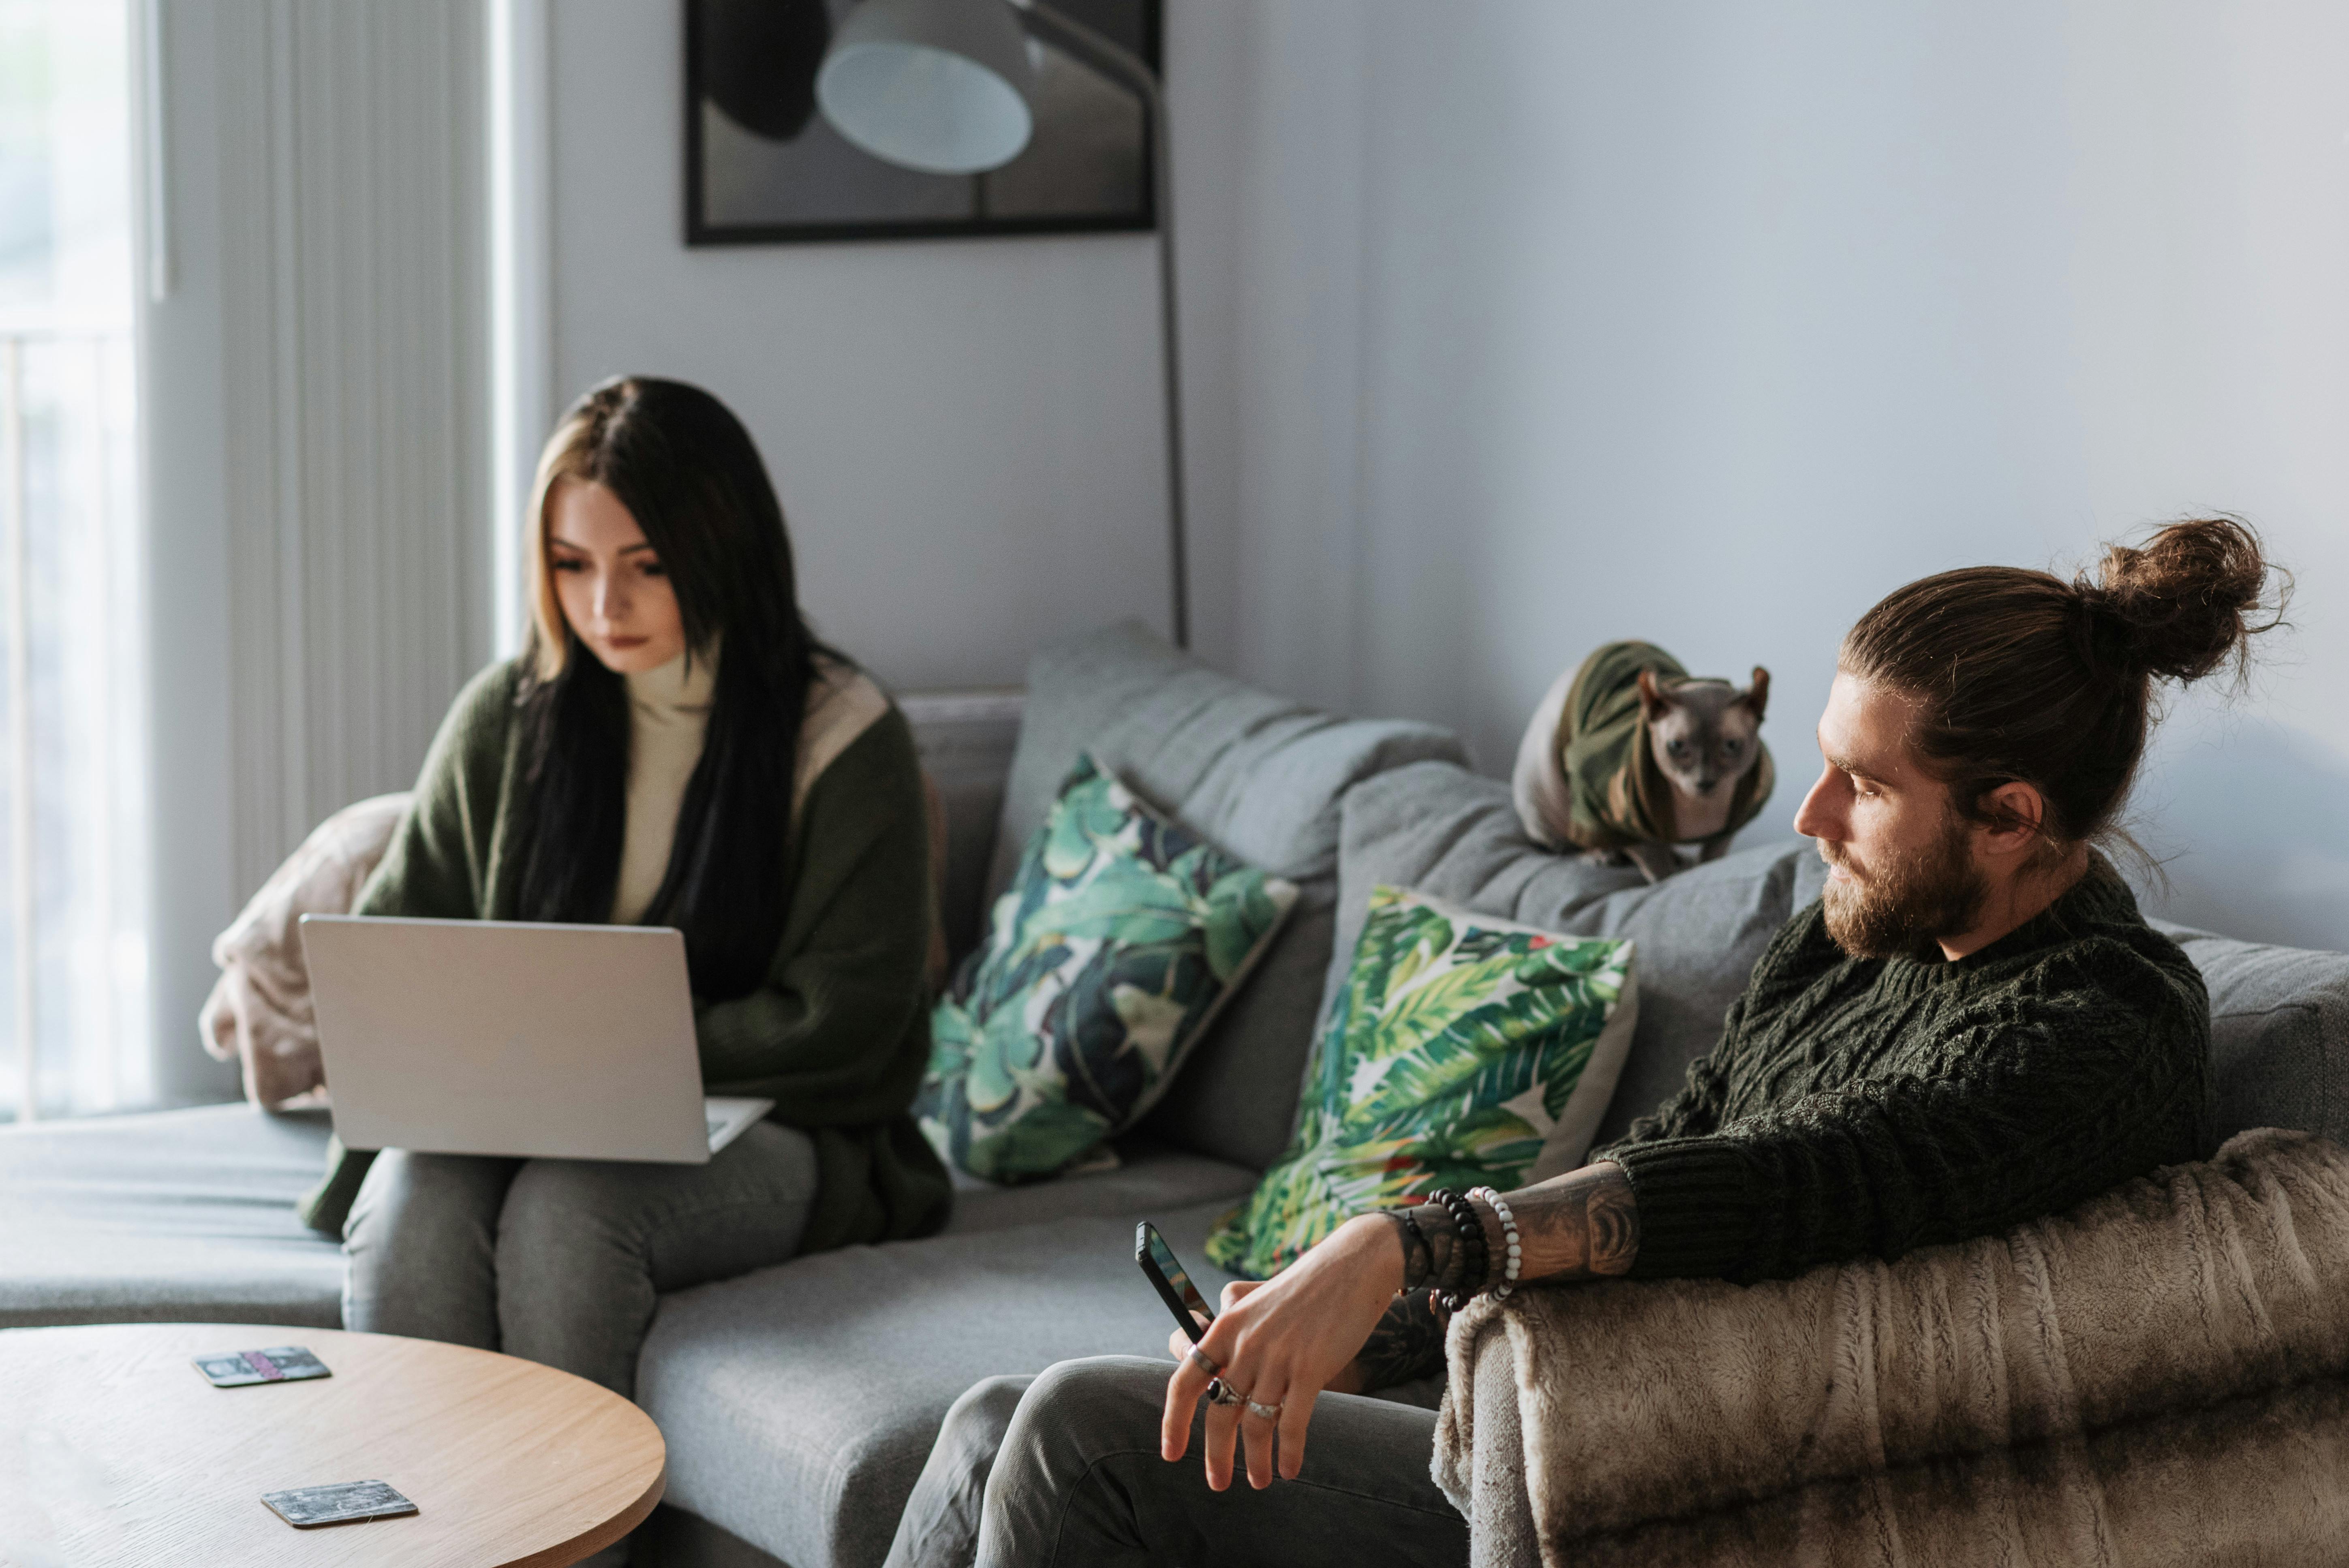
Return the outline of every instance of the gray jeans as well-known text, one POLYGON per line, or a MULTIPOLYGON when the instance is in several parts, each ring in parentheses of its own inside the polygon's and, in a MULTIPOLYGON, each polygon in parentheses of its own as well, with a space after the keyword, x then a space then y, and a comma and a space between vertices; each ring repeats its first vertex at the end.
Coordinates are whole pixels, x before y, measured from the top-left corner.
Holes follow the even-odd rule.
POLYGON ((1469 1527, 1430 1478, 1436 1415, 1414 1405, 1328 1394, 1317 1401, 1300 1477, 1256 1492, 1240 1474, 1223 1494, 1207 1489, 1201 1468, 1204 1416, 1195 1419, 1189 1454, 1174 1465, 1158 1458, 1159 1417, 1171 1365, 1160 1359, 1102 1357, 1061 1363, 1036 1378, 996 1377, 978 1383, 953 1406, 901 1522, 887 1568, 1139 1568, 1156 1565, 1308 1568, 1314 1563, 1466 1564, 1469 1527))
POLYGON ((503 1351, 576 1374, 627 1398, 633 1395, 637 1357, 660 1294, 786 1262, 796 1254, 817 1181, 814 1149, 807 1134, 768 1120, 750 1129, 703 1166, 383 1152, 369 1170, 346 1227, 345 1326, 503 1351))

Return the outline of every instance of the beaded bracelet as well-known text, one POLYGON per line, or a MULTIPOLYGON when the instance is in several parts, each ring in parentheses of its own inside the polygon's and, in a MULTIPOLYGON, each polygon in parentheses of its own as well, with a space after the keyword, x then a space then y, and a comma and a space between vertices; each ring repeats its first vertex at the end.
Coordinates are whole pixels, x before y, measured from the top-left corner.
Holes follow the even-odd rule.
POLYGON ((1454 1286, 1437 1291, 1434 1303, 1447 1313, 1458 1311, 1469 1299, 1482 1291, 1489 1274, 1484 1228, 1472 1202, 1461 1193, 1446 1189, 1431 1193, 1430 1202, 1441 1204, 1452 1220, 1457 1235, 1460 1267, 1454 1286))
POLYGON ((1491 1206, 1500 1222, 1505 1240, 1506 1252, 1504 1278, 1490 1286, 1490 1293, 1495 1300, 1505 1299, 1516 1289, 1522 1265, 1521 1239, 1516 1222, 1507 1203, 1498 1191, 1487 1186, 1470 1189, 1469 1197, 1473 1200, 1482 1200, 1491 1206))

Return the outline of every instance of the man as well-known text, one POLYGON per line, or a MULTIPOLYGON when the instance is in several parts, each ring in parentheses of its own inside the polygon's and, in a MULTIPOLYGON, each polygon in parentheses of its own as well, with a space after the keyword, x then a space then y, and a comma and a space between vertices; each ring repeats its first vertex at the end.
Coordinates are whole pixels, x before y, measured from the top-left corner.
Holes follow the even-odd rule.
POLYGON ((1996 567, 1946 573, 1899 589, 1851 629, 1817 733, 1825 765, 1795 820, 1831 865, 1824 897, 1782 928, 1681 1092, 1580 1171, 1503 1198, 1356 1217, 1271 1283, 1237 1285, 1197 1348, 1172 1337, 1178 1365, 1118 1358, 1061 1364, 1021 1398, 986 1488, 980 1563, 1465 1562, 1468 1527, 1428 1477, 1433 1416, 1379 1401, 1340 1400, 1314 1426, 1317 1396, 1379 1387, 1441 1367, 1443 1336, 1429 1289, 1458 1296, 1505 1284, 1513 1225, 1519 1282, 1638 1277, 1785 1278, 1822 1264, 1961 1241, 2056 1212, 2158 1165, 2199 1159, 2209 1145, 2208 1005, 2200 976, 2177 945, 2149 928, 2096 844, 2112 839, 2149 730, 2154 679, 2194 680, 2242 655, 2269 573, 2250 531, 2227 520, 2175 523, 2137 550, 2109 550, 2098 582, 1996 567), (1252 1488, 1291 1482, 1263 1497, 1228 1491, 1239 1448, 1252 1488), (1197 1427, 1205 1474, 1178 1467, 1197 1427))

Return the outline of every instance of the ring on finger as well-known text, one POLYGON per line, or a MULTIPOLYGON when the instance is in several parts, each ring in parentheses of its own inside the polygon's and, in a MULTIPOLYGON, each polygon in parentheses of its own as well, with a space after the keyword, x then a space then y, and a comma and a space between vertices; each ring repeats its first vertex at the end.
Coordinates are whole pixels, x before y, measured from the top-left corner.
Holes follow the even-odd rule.
POLYGON ((1221 1371, 1220 1366, 1199 1346, 1195 1344, 1188 1350, 1188 1359, 1212 1379, 1216 1378, 1221 1371))
POLYGON ((1247 1413, 1269 1422, 1278 1422, 1281 1409, 1280 1404, 1265 1405, 1251 1398, 1243 1400, 1247 1413))
POLYGON ((1211 1380, 1206 1394, 1211 1403, 1224 1407, 1237 1406, 1245 1402, 1245 1396, 1232 1387, 1219 1377, 1211 1380))

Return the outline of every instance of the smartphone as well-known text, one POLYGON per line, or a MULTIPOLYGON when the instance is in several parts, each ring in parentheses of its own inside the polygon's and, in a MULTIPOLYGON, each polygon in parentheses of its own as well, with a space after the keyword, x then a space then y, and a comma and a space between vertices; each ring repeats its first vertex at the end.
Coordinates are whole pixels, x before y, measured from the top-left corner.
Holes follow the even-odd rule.
POLYGON ((1175 1319, 1195 1344, 1198 1342, 1206 1332, 1202 1321, 1211 1322, 1216 1315, 1163 1238, 1149 1222, 1137 1224, 1135 1245, 1136 1263, 1149 1278, 1175 1319))

